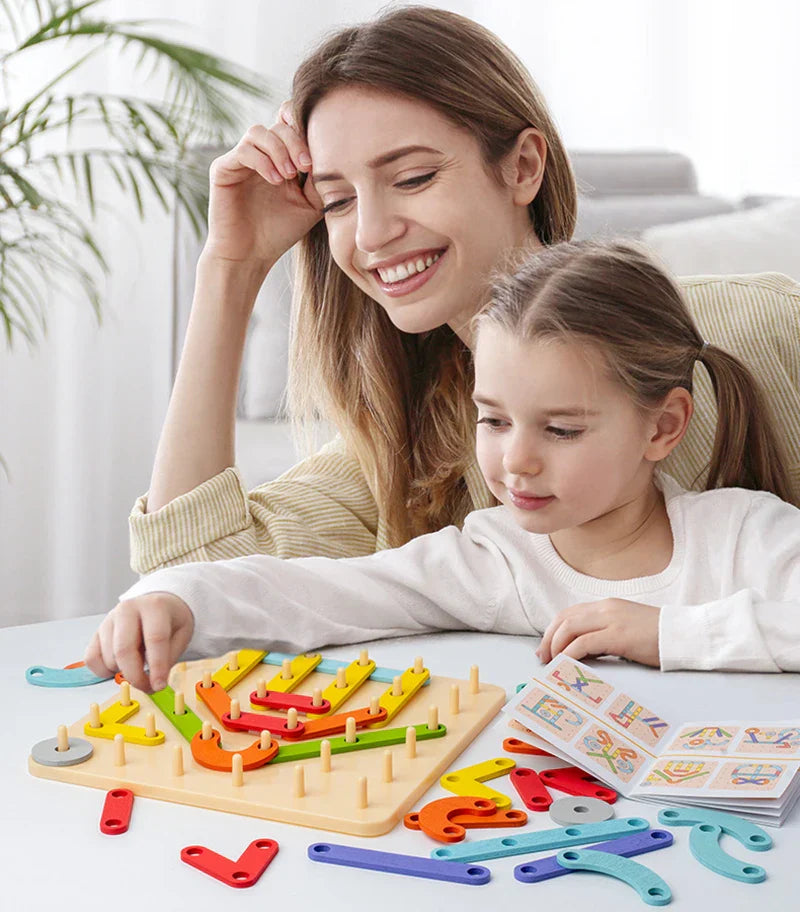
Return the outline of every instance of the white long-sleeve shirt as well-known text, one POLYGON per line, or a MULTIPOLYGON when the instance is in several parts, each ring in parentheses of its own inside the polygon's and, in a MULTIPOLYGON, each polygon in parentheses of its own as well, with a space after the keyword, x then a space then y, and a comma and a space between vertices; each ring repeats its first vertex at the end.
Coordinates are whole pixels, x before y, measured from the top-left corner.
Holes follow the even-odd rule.
POLYGON ((416 538, 400 548, 357 558, 336 559, 313 557, 286 560, 262 554, 221 561, 185 564, 156 571, 132 586, 119 600, 154 592, 169 592, 184 600, 194 615, 195 629, 185 657, 218 655, 235 648, 265 648, 298 653, 330 645, 442 630, 473 630, 508 634, 541 635, 559 611, 574 604, 615 597, 660 607, 659 645, 661 669, 800 671, 800 510, 771 494, 730 487, 698 493, 684 490, 671 476, 658 471, 654 479, 663 492, 674 541, 673 556, 662 573, 625 580, 604 580, 579 573, 562 560, 546 534, 529 533, 517 526, 505 506, 470 513, 461 530, 453 526, 416 538))

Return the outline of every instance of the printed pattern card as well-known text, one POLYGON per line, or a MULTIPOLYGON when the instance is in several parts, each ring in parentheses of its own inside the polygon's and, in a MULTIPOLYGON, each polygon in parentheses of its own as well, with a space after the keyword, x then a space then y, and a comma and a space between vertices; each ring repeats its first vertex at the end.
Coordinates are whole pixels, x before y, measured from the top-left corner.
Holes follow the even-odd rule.
POLYGON ((671 796, 688 798, 693 803, 712 803, 720 799, 767 799, 767 804, 781 798, 800 766, 800 723, 684 721, 665 718, 659 710, 614 685, 612 669, 599 672, 561 654, 532 676, 531 682, 511 699, 504 710, 517 724, 553 746, 558 755, 573 761, 627 797, 671 796))

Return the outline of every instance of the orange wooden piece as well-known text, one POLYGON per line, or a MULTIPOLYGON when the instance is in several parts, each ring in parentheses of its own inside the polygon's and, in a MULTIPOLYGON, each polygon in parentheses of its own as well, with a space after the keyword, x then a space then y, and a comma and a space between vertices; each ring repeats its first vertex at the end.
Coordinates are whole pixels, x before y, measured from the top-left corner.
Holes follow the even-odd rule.
POLYGON ((232 751, 224 750, 221 745, 221 734, 216 730, 212 730, 212 736, 207 739, 202 739, 202 732, 198 731, 192 739, 191 744, 192 755, 197 763, 207 768, 219 771, 232 771, 234 753, 242 754, 243 770, 250 770, 258 768, 268 763, 279 751, 278 743, 273 740, 268 750, 261 750, 259 739, 244 750, 232 751))
POLYGON ((514 753, 547 756, 551 757, 555 755, 527 743, 519 739, 513 738, 508 738, 503 741, 503 749, 508 752, 514 753))
POLYGON ((337 734, 346 730, 346 720, 351 717, 355 719, 356 728, 361 728, 374 723, 383 721, 387 715, 387 707, 381 707, 377 713, 370 714, 369 707, 367 707, 307 722, 296 729, 283 731, 282 736, 288 740, 300 740, 310 738, 322 738, 332 734, 337 734))
POLYGON ((410 829, 421 830, 432 838, 445 843, 453 843, 461 841, 465 838, 467 828, 512 827, 525 825, 528 819, 527 814, 519 810, 499 810, 492 799, 456 796, 436 800, 427 804, 418 812, 411 813, 405 816, 404 825, 410 829))

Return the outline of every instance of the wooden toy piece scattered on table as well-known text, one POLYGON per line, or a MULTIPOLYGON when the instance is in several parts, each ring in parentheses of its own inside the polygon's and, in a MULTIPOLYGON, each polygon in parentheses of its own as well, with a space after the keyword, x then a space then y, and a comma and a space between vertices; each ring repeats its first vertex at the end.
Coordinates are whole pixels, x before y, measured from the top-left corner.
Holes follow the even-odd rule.
POLYGON ((437 848, 431 852, 431 857, 443 860, 466 862, 487 860, 584 844, 610 837, 616 837, 642 832, 649 829, 649 822, 642 818, 623 818, 594 824, 588 824, 524 833, 514 836, 483 840, 437 848))
POLYGON ((503 742, 503 749, 510 753, 515 753, 553 757, 554 755, 542 749, 538 748, 519 739, 513 738, 506 738, 503 742))
POLYGON ((59 725, 57 731, 57 736, 37 743, 32 747, 31 757, 33 761, 42 766, 49 767, 62 767, 71 766, 83 763, 91 757, 94 751, 92 744, 84 739, 76 737, 69 737, 67 725, 59 725))
POLYGON ((69 665, 64 668, 54 668, 41 665, 35 665, 28 668, 25 673, 26 679, 30 684, 37 686, 63 688, 86 686, 96 684, 110 679, 111 676, 105 678, 96 676, 87 668, 83 662, 77 662, 69 665))
POLYGON ((645 904, 659 906, 669 904, 672 899, 671 891, 667 883, 654 872, 645 866, 626 857, 588 849, 569 849, 558 853, 556 857, 558 864, 573 870, 591 871, 611 876, 623 881, 635 889, 645 904))
POLYGON ((440 842, 451 843, 459 842, 465 838, 467 828, 509 827, 518 827, 528 822, 527 814, 519 810, 502 810, 489 798, 458 797, 444 798, 427 803, 420 811, 405 815, 404 824, 408 829, 420 830, 430 837, 440 842))
MULTIPOLYGON (((664 830, 649 830, 644 832, 593 845, 591 850, 606 852, 626 857, 650 852, 671 846, 674 842, 672 834, 664 830)), ((564 876, 572 873, 572 869, 563 866, 558 863, 556 854, 516 866, 514 870, 515 879, 523 883, 537 883, 543 880, 564 876)))
POLYGON ((187 846, 181 850, 180 857, 186 863, 232 887, 245 888, 253 886, 262 875, 279 851, 279 843, 270 839, 257 839, 249 844, 237 860, 233 861, 209 849, 199 845, 187 846))
POLYGON ((562 826, 566 826, 576 823, 592 823, 605 821, 614 817, 614 811, 609 803, 596 798, 579 796, 571 796, 560 799, 553 803, 550 809, 550 816, 554 823, 562 826))
POLYGON ((574 765, 539 771, 540 778, 548 787, 576 796, 594 797, 609 803, 616 802, 618 795, 616 791, 600 784, 592 774, 574 765))
POLYGON ((450 771, 440 778, 440 786, 460 796, 481 797, 493 800, 499 809, 506 809, 511 807, 511 798, 482 784, 485 780, 493 779, 506 774, 516 766, 515 761, 500 757, 479 763, 462 769, 450 771))
POLYGON ((760 883, 766 879, 766 872, 763 867, 743 862, 727 854, 719 844, 719 839, 723 832, 720 826, 707 823, 697 824, 691 828, 689 842, 690 850, 694 858, 710 870, 720 875, 746 883, 760 883))
POLYGON ((537 812, 546 811, 551 807, 553 800, 536 771, 529 768, 519 767, 511 770, 510 779, 526 807, 537 812))
POLYGON ((422 857, 377 851, 329 843, 314 843, 308 847, 308 857, 313 861, 372 870, 470 885, 479 885, 487 883, 491 876, 489 869, 478 865, 465 865, 438 861, 422 857))
POLYGON ((319 654, 287 656, 255 650, 241 650, 224 658, 177 664, 169 674, 170 685, 149 696, 121 680, 118 694, 104 704, 92 704, 87 715, 63 731, 69 750, 35 749, 28 763, 32 775, 110 790, 123 784, 140 795, 363 836, 387 833, 446 771, 505 703, 505 690, 480 681, 476 665, 463 682, 432 675, 419 657, 406 669, 378 668, 365 651, 352 662, 326 660, 319 654), (264 674, 264 664, 277 665, 273 679, 264 674), (78 734, 86 750, 80 763, 78 734))
POLYGON ((109 790, 106 796, 100 820, 100 831, 107 835, 118 835, 124 833, 128 830, 133 806, 134 794, 130 789, 122 788, 109 790))

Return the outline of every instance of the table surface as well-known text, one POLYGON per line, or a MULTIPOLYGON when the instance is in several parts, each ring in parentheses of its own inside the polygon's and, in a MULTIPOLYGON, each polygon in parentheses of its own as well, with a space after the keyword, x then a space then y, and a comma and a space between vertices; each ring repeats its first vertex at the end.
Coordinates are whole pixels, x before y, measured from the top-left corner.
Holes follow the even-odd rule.
MULTIPOLYGON (((630 887, 613 878, 585 872, 537 884, 522 884, 513 879, 513 868, 531 855, 488 861, 493 879, 485 886, 465 886, 310 862, 306 853, 311 842, 325 841, 426 857, 436 843, 399 825, 383 837, 362 838, 142 798, 137 799, 129 832, 112 838, 99 833, 98 822, 105 795, 101 790, 39 779, 28 774, 27 760, 32 744, 55 735, 58 724, 70 724, 87 712, 89 702, 103 703, 117 691, 113 682, 71 689, 33 687, 25 681, 24 670, 34 663, 58 668, 79 659, 101 616, 94 616, 0 630, 0 678, 6 711, 6 746, 0 754, 2 790, 0 841, 3 908, 31 911, 60 909, 144 912, 145 907, 215 909, 226 900, 228 908, 261 910, 291 903, 322 910, 352 910, 356 903, 380 904, 381 912, 447 909, 458 903, 461 912, 508 907, 509 902, 542 903, 538 908, 556 908, 566 903, 590 907, 595 912, 642 909, 643 903, 630 887), (255 886, 237 891, 189 867, 178 859, 182 847, 197 843, 234 858, 255 838, 273 838, 281 844, 279 854, 255 886)), ((798 852, 800 848, 800 806, 782 828, 768 828, 776 846, 767 853, 751 853, 729 837, 722 837, 727 853, 766 867, 767 881, 750 886, 714 874, 693 859, 688 848, 689 827, 673 829, 674 846, 636 858, 666 880, 673 893, 673 906, 691 910, 770 909, 789 908, 796 900, 798 852)), ((732 720, 751 714, 766 721, 796 718, 800 704, 800 675, 664 673, 627 663, 614 662, 614 678, 658 708, 691 707, 690 714, 732 720)), ((405 667, 419 654, 434 674, 467 679, 470 665, 479 663, 481 679, 504 687, 509 695, 539 665, 534 638, 466 633, 450 633, 369 643, 370 655, 381 666, 405 667)), ((501 741, 510 733, 500 715, 457 761, 458 767, 502 755, 501 741)), ((614 806, 617 817, 643 816, 658 828, 657 805, 620 798, 614 806)), ((510 834, 555 827, 548 814, 531 813, 527 826, 510 834)), ((541 769, 555 764, 553 759, 517 755, 519 764, 541 769)), ((322 649, 325 657, 351 659, 358 646, 322 649)), ((448 795, 436 783, 421 803, 448 795)), ((500 830, 469 833, 467 839, 494 838, 500 830)))

